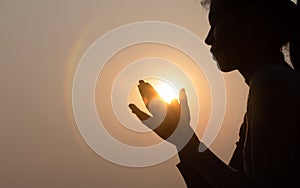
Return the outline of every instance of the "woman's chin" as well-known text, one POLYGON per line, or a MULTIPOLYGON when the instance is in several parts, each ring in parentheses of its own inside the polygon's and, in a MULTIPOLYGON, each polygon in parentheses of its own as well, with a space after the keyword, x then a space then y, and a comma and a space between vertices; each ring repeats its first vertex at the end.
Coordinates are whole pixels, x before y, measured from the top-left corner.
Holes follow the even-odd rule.
POLYGON ((220 66, 219 62, 218 64, 217 62, 217 66, 220 71, 225 72, 230 72, 235 70, 235 68, 229 67, 220 66))
POLYGON ((224 63, 223 62, 219 63, 220 61, 215 60, 216 62, 217 67, 220 71, 225 72, 230 72, 236 69, 237 68, 233 68, 232 66, 229 66, 224 63))

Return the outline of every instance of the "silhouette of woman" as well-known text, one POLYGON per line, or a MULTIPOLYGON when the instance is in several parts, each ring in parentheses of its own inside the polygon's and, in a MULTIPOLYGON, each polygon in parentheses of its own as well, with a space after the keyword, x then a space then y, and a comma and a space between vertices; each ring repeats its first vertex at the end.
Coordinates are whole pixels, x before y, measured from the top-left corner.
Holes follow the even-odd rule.
MULTIPOLYGON (((211 51, 219 65, 221 71, 226 72, 237 70, 241 73, 249 87, 249 92, 247 104, 247 111, 240 129, 239 140, 236 144, 236 148, 228 165, 223 162, 208 149, 202 152, 198 149, 201 144, 195 133, 184 148, 178 151, 180 162, 177 166, 183 176, 188 187, 300 187, 297 174, 300 158, 299 152, 300 144, 299 130, 300 126, 300 73, 296 70, 300 69, 299 31, 300 9, 296 4, 288 0, 269 1, 265 0, 254 0, 250 1, 242 0, 205 0, 200 3, 204 6, 209 5, 209 20, 211 27, 206 39, 206 44, 211 46, 211 51), (281 48, 289 42, 292 67, 286 63, 281 48)), ((164 139, 168 139, 177 126, 184 126, 187 130, 191 130, 189 126, 189 114, 186 95, 183 89, 180 93, 180 103, 173 101, 171 105, 167 105, 167 114, 165 119, 159 127, 153 130, 164 139)), ((147 101, 157 95, 150 84, 140 81, 139 89, 147 107, 147 101)), ((151 122, 155 116, 151 117, 137 108, 134 104, 129 104, 131 109, 145 125, 150 126, 151 122)), ((173 145, 178 146, 176 141, 172 140, 173 145)))

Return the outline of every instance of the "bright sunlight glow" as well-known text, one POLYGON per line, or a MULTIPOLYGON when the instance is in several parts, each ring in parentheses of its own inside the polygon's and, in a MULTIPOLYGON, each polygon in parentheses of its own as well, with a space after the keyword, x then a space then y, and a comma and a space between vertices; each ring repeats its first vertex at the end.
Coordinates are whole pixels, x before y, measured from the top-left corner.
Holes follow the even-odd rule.
POLYGON ((172 88, 172 85, 166 81, 159 78, 149 78, 151 79, 146 79, 145 81, 150 83, 155 89, 163 100, 170 104, 173 99, 178 99, 178 92, 174 86, 172 88))

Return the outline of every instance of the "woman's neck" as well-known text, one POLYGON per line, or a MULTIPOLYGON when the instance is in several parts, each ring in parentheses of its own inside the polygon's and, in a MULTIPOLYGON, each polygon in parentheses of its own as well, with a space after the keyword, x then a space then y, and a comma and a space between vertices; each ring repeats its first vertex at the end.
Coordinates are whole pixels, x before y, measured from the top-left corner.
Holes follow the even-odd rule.
POLYGON ((244 78, 246 83, 249 85, 251 78, 256 71, 262 67, 266 66, 267 65, 287 65, 287 63, 285 62, 283 54, 280 52, 276 53, 271 54, 273 55, 268 55, 266 54, 254 56, 247 58, 245 62, 242 62, 240 66, 237 68, 244 78))

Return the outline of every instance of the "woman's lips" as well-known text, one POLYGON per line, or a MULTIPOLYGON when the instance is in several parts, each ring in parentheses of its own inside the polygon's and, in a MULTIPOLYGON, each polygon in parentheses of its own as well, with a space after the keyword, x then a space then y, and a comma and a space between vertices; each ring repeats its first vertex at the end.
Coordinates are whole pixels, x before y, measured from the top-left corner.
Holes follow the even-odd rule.
POLYGON ((215 58, 216 51, 212 48, 211 47, 210 51, 212 55, 213 60, 217 61, 216 60, 216 56, 215 58))
POLYGON ((217 61, 215 56, 212 54, 212 57, 214 61, 217 61))

